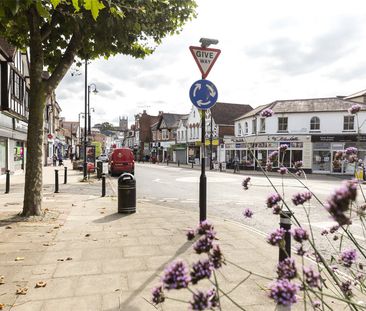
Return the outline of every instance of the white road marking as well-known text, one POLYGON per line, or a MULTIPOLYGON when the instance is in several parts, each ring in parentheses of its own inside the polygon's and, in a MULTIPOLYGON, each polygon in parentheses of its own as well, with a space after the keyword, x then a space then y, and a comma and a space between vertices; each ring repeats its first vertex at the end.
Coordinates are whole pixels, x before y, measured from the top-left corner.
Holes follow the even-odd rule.
MULTIPOLYGON (((208 177, 207 180, 208 183, 226 183, 235 182, 235 184, 238 180, 234 178, 220 177, 208 177)), ((177 178, 176 180, 177 182, 194 183, 199 183, 199 177, 191 176, 193 177, 185 177, 177 178)))

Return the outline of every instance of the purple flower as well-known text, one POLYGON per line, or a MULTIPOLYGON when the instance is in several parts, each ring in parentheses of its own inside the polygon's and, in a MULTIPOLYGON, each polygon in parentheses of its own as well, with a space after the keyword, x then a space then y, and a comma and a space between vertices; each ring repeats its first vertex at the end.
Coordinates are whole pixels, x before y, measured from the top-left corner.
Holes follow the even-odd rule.
POLYGON ((282 144, 279 146, 279 150, 282 152, 286 151, 288 149, 288 145, 286 144, 282 144))
POLYGON ((197 254, 206 253, 210 251, 212 249, 213 245, 213 239, 210 237, 206 235, 203 235, 193 246, 193 248, 197 254))
POLYGON ((193 264, 192 269, 190 274, 192 283, 196 284, 202 279, 206 278, 210 278, 214 267, 212 263, 207 259, 205 260, 199 260, 197 263, 193 264))
POLYGON ((218 297, 215 288, 208 290, 206 293, 199 290, 197 292, 193 293, 193 299, 194 300, 190 301, 190 306, 192 310, 204 310, 217 307, 218 305, 218 297))
POLYGON ((349 280, 348 280, 344 282, 342 282, 340 287, 343 293, 349 298, 353 296, 353 293, 351 288, 352 284, 353 283, 349 280))
POLYGON ((277 172, 281 174, 282 175, 289 173, 288 172, 287 168, 283 167, 280 167, 277 172))
POLYGON ((249 177, 247 177, 243 180, 242 185, 245 191, 246 190, 248 189, 248 183, 250 182, 251 178, 249 177))
POLYGON ((268 117, 272 117, 274 114, 273 110, 269 108, 267 108, 265 109, 260 112, 260 116, 263 117, 267 118, 268 117))
POLYGON ((243 213, 244 217, 247 218, 252 218, 253 214, 252 210, 248 208, 244 210, 243 213))
POLYGON ((267 161, 266 163, 265 170, 268 172, 272 171, 273 168, 272 163, 273 162, 267 161))
POLYGON ((306 192, 300 193, 295 194, 292 198, 292 201, 295 206, 301 205, 310 200, 312 196, 311 192, 307 191, 306 192))
POLYGON ((279 244, 284 238, 286 231, 286 230, 282 228, 279 228, 277 229, 271 233, 269 235, 267 238, 267 242, 272 245, 279 245, 279 244))
POLYGON ((348 110, 349 113, 351 114, 355 114, 359 112, 361 110, 362 106, 359 104, 353 104, 348 110))
POLYGON ((342 185, 337 189, 334 192, 324 205, 326 209, 331 215, 336 222, 340 225, 350 224, 351 222, 350 218, 344 213, 349 210, 349 206, 352 201, 355 201, 357 193, 357 180, 347 180, 343 181, 342 185))
POLYGON ((152 294, 152 302, 157 305, 165 301, 165 297, 163 292, 163 288, 162 285, 159 285, 154 288, 153 287, 152 294))
POLYGON ((215 269, 217 269, 221 268, 222 264, 226 263, 225 262, 225 260, 220 248, 219 245, 215 244, 214 246, 213 244, 212 250, 209 254, 209 258, 215 269))
POLYGON ((286 258, 277 265, 277 274, 279 279, 288 279, 288 280, 292 279, 296 277, 297 271, 294 260, 290 258, 286 258))
POLYGON ((281 207, 279 205, 276 205, 272 206, 272 213, 276 215, 279 215, 281 211, 281 207))
POLYGON ((270 194, 267 198, 266 203, 268 208, 272 208, 273 206, 278 204, 282 199, 280 195, 277 193, 272 193, 274 194, 270 194))
POLYGON ((187 266, 183 261, 179 260, 177 260, 169 265, 164 271, 164 275, 162 279, 163 284, 165 289, 176 289, 185 288, 187 287, 190 280, 190 278, 188 274, 189 271, 187 266))
POLYGON ((300 256, 304 256, 306 253, 306 252, 303 247, 303 245, 299 245, 301 246, 297 247, 296 252, 296 254, 300 256))
POLYGON ((270 290, 269 297, 275 300, 277 304, 288 306, 292 304, 297 302, 297 298, 296 295, 300 287, 296 284, 292 283, 286 279, 280 279, 270 285, 270 290))
POLYGON ((298 170, 294 173, 299 177, 302 175, 302 171, 300 170, 298 170))
POLYGON ((292 231, 292 235, 294 239, 294 240, 300 243, 301 243, 306 240, 308 240, 309 236, 306 230, 302 228, 296 228, 292 231))
POLYGON ((354 147, 349 147, 345 149, 345 154, 348 155, 357 155, 358 149, 354 147))
POLYGON ((343 266, 347 267, 351 267, 356 261, 357 257, 357 253, 355 249, 349 249, 351 250, 346 250, 341 253, 340 257, 341 263, 342 261, 343 266))
POLYGON ((189 241, 194 239, 195 235, 195 231, 192 229, 188 229, 186 234, 187 238, 188 241, 189 239, 189 241))
POLYGON ((335 225, 333 226, 329 229, 329 231, 332 235, 333 234, 339 229, 339 225, 335 225))
POLYGON ((203 235, 214 230, 214 227, 209 221, 205 220, 198 225, 197 232, 198 234, 203 235))
POLYGON ((324 236, 324 235, 328 235, 329 231, 328 233, 328 230, 324 229, 321 231, 321 235, 324 236))
POLYGON ((309 287, 320 287, 320 277, 319 273, 315 272, 311 267, 308 268, 306 267, 303 268, 304 276, 304 280, 309 287))
POLYGON ((273 162, 278 156, 279 151, 278 153, 278 151, 274 151, 270 153, 268 157, 269 160, 273 162))
POLYGON ((294 164, 294 168, 298 169, 302 167, 303 167, 303 161, 299 160, 301 161, 296 161, 294 164))

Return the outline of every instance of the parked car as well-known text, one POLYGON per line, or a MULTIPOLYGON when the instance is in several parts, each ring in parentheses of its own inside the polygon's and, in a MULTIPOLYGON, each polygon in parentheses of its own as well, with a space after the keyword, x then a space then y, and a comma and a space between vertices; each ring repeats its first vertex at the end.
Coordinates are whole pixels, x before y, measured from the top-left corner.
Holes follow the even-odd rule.
POLYGON ((105 162, 108 162, 108 156, 105 154, 101 154, 98 158, 98 160, 105 162))
POLYGON ((112 176, 126 172, 133 174, 134 174, 135 165, 134 160, 134 155, 131 149, 127 148, 118 148, 113 151, 110 155, 109 159, 108 168, 109 172, 112 176))

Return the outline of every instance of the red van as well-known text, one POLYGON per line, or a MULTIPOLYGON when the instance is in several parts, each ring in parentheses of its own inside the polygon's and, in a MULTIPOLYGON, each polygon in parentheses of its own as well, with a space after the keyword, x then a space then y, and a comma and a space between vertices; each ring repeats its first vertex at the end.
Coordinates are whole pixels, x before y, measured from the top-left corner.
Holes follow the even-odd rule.
POLYGON ((127 148, 117 148, 119 149, 115 149, 111 154, 110 153, 108 166, 109 172, 112 176, 126 172, 133 174, 134 174, 134 167, 135 169, 134 160, 134 155, 131 149, 127 148))

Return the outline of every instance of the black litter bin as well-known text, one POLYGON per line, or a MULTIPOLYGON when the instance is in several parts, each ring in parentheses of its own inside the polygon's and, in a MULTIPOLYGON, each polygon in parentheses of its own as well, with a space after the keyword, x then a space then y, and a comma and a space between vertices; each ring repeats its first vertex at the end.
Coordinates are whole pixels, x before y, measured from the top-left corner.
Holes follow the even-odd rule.
POLYGON ((99 180, 102 176, 103 170, 103 162, 101 161, 97 161, 97 177, 99 180))
POLYGON ((123 173, 118 179, 118 213, 132 213, 136 212, 136 181, 133 175, 128 173, 123 173))

